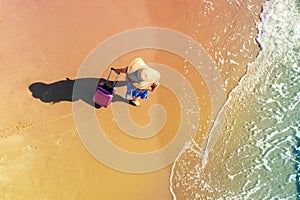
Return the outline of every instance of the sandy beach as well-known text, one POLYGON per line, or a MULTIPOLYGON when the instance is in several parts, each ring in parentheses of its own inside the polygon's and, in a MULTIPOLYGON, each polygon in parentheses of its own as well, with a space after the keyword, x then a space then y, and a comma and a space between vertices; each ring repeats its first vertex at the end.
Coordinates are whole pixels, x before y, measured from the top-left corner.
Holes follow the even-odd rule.
MULTIPOLYGON (((162 2, 147 0, 105 1, 99 0, 86 3, 79 1, 1 1, 0 6, 0 71, 1 75, 0 90, 1 103, 0 108, 0 199, 93 199, 168 200, 172 198, 169 188, 171 165, 155 172, 140 174, 131 174, 114 170, 97 161, 85 148, 79 138, 74 124, 71 101, 61 101, 56 103, 44 102, 32 96, 30 85, 40 82, 47 84, 75 78, 82 63, 92 49, 112 35, 131 29, 151 26, 173 29, 189 36, 200 43, 210 54, 221 74, 228 94, 245 72, 248 63, 254 59, 259 50, 255 40, 257 31, 255 27, 263 0, 256 0, 251 2, 251 12, 246 12, 250 5, 241 3, 215 2, 211 5, 203 2, 162 0, 162 2), (236 16, 243 17, 236 23, 236 16)), ((163 105, 169 117, 162 133, 148 140, 135 139, 124 134, 114 123, 111 113, 111 108, 95 110, 104 130, 111 131, 107 136, 114 144, 132 152, 145 152, 157 150, 169 142, 173 137, 180 119, 180 106, 168 88, 162 87, 147 100, 142 102, 142 108, 129 107, 131 115, 137 124, 143 125, 150 122, 147 112, 155 102, 163 105), (169 104, 171 98, 175 104, 169 104)), ((205 133, 210 123, 210 96, 202 77, 197 75, 191 65, 178 56, 163 51, 146 49, 129 53, 113 61, 112 65, 124 66, 139 54, 148 62, 158 62, 172 67, 184 76, 194 88, 201 111, 198 129, 205 133)), ((199 143, 203 137, 200 133, 196 137, 199 143)), ((107 69, 103 76, 107 76, 107 69)))

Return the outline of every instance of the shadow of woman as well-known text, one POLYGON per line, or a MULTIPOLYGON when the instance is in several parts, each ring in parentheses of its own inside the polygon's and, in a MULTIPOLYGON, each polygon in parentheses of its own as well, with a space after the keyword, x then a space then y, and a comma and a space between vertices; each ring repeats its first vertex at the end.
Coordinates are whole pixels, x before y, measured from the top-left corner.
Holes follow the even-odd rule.
MULTIPOLYGON (((48 103, 53 103, 51 104, 57 103, 63 101, 75 102, 76 101, 81 100, 92 106, 96 108, 102 107, 93 102, 93 98, 95 91, 95 87, 98 83, 106 81, 105 79, 101 78, 102 79, 94 78, 82 78, 74 80, 67 78, 63 80, 51 83, 50 84, 39 82, 32 83, 29 87, 29 89, 32 93, 32 96, 39 99, 43 102, 48 103), (75 82, 80 87, 80 91, 76 91, 76 97, 73 93, 73 90, 75 82)), ((129 103, 128 100, 117 94, 114 95, 112 102, 121 101, 119 102, 129 103)), ((115 87, 121 87, 126 85, 126 81, 119 81, 115 87)), ((110 80, 108 84, 113 84, 110 80)))

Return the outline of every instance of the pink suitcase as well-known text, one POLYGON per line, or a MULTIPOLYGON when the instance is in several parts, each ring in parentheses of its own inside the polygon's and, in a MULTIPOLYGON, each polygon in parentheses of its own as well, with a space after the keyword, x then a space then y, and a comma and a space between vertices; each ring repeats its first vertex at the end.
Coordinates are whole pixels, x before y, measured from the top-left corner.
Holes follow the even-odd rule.
POLYGON ((113 98, 114 92, 115 92, 114 88, 116 84, 118 76, 118 74, 112 86, 109 86, 108 81, 110 77, 111 73, 112 70, 111 70, 106 81, 104 82, 99 83, 99 84, 96 89, 93 99, 94 103, 95 101, 96 106, 102 106, 106 108, 109 106, 113 98))

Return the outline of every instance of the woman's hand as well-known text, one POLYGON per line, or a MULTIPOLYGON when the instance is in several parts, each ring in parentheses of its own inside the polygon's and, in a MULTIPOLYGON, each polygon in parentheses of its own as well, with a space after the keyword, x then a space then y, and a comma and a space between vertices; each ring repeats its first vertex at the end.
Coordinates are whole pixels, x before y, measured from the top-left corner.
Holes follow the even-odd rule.
POLYGON ((151 85, 149 90, 153 92, 159 85, 159 82, 156 82, 151 85))
POLYGON ((118 69, 111 67, 111 70, 115 71, 117 74, 120 74, 120 71, 118 69))
POLYGON ((129 67, 121 68, 117 68, 111 67, 111 70, 115 71, 117 74, 124 73, 128 72, 127 71, 127 68, 129 67))

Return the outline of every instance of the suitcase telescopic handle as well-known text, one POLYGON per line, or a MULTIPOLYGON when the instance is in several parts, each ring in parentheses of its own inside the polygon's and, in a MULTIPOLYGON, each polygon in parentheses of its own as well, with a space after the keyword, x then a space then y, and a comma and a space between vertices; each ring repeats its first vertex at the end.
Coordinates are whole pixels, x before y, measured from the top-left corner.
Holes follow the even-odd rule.
MULTIPOLYGON (((108 76, 106 80, 106 85, 108 85, 108 82, 110 77, 113 70, 111 68, 108 76)), ((117 73, 117 75, 112 86, 112 87, 116 87, 115 86, 117 82, 118 76, 119 78, 119 73, 117 73)))

